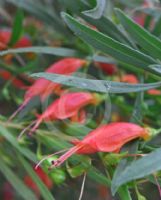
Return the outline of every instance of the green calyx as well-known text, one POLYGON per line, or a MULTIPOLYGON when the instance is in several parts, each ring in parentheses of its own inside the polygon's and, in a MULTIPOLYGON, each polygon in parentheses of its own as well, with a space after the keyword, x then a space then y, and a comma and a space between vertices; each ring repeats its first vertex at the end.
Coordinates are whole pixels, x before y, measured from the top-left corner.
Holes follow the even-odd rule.
POLYGON ((97 105, 108 99, 108 94, 104 94, 104 95, 96 93, 93 94, 95 98, 95 104, 97 105))
POLYGON ((109 153, 106 155, 105 156, 103 159, 106 165, 109 166, 113 165, 117 165, 122 158, 127 157, 125 156, 129 153, 126 152, 121 153, 117 154, 119 153, 109 153))
POLYGON ((150 128, 146 128, 146 129, 148 133, 150 138, 152 138, 156 136, 161 133, 161 128, 159 129, 150 128))

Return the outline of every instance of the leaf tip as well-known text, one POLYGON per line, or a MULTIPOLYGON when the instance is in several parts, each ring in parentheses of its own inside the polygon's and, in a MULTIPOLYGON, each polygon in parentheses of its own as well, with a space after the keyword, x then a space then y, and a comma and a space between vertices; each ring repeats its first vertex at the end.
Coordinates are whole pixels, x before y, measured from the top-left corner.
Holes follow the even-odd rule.
POLYGON ((114 181, 112 181, 111 186, 111 190, 112 196, 116 196, 115 195, 117 191, 117 187, 114 181))
POLYGON ((68 20, 66 19, 72 16, 70 16, 70 15, 65 12, 61 12, 61 16, 64 21, 68 20))
POLYGON ((64 18, 66 17, 67 13, 63 12, 61 12, 61 17, 64 18))
POLYGON ((32 77, 38 77, 38 74, 40 73, 34 73, 28 76, 32 77))

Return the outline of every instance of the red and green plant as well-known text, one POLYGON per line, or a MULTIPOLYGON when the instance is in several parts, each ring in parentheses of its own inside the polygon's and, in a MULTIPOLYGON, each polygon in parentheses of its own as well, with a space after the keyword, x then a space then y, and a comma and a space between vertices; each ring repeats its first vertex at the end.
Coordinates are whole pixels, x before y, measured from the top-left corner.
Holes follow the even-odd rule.
POLYGON ((128 1, 124 0, 92 0, 67 0, 41 0, 37 2, 30 0, 7 0, 1 2, 0 15, 0 85, 1 89, 0 102, 0 153, 1 157, 0 168, 0 183, 1 187, 0 194, 3 200, 9 200, 30 199, 34 200, 43 199, 47 200, 62 199, 92 199, 148 200, 161 198, 161 122, 161 112, 160 108, 161 98, 161 17, 160 13, 161 1, 139 0, 128 1))

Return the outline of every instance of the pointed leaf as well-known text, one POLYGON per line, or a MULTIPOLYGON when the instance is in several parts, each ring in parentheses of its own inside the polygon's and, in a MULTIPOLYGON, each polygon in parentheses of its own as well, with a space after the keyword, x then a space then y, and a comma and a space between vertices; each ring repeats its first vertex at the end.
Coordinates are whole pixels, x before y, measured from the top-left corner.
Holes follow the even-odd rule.
POLYGON ((152 83, 142 84, 130 84, 126 83, 109 81, 101 80, 97 80, 81 78, 73 76, 68 76, 55 74, 47 73, 37 73, 30 75, 33 77, 42 77, 53 82, 60 83, 69 86, 73 86, 78 88, 85 89, 92 91, 106 93, 122 93, 137 92, 147 90, 161 86, 161 82, 152 83))
POLYGON ((156 64, 156 61, 154 60, 150 57, 132 48, 114 40, 111 38, 97 31, 93 30, 86 26, 82 24, 69 15, 65 13, 62 13, 62 16, 67 24, 70 28, 70 29, 74 31, 76 35, 77 35, 85 41, 87 42, 94 47, 99 50, 110 55, 115 58, 119 61, 124 62, 133 66, 144 69, 151 72, 155 74, 161 74, 147 66, 152 64, 156 64))
POLYGON ((125 28, 127 32, 131 35, 132 39, 133 37, 139 45, 140 46, 147 52, 152 56, 155 58, 161 59, 161 40, 153 35, 149 32, 140 26, 136 23, 131 20, 126 14, 119 9, 116 9, 116 13, 122 24, 125 28))
POLYGON ((161 148, 160 148, 155 151, 144 157, 135 161, 134 161, 122 171, 119 176, 114 177, 114 178, 112 181, 112 187, 111 187, 113 195, 114 195, 118 188, 122 185, 130 181, 138 179, 149 175, 159 170, 161 170, 161 148))
POLYGON ((99 19, 97 19, 93 20, 92 18, 82 15, 81 16, 82 18, 89 23, 94 26, 100 31, 106 35, 116 40, 125 44, 127 44, 131 46, 132 44, 131 40, 130 42, 129 40, 119 29, 111 20, 103 16, 99 19))
POLYGON ((22 10, 18 10, 16 13, 16 15, 14 21, 14 22, 12 30, 12 34, 9 42, 9 46, 13 46, 20 38, 23 28, 23 24, 24 14, 22 10))
POLYGON ((99 19, 103 14, 106 7, 106 0, 97 0, 97 4, 96 7, 90 10, 85 11, 81 12, 86 15, 95 19, 99 19))
POLYGON ((51 47, 47 47, 43 46, 33 47, 34 46, 30 47, 22 48, 10 49, 3 51, 0 52, 0 56, 4 56, 4 55, 12 53, 12 54, 21 53, 26 53, 30 52, 37 53, 41 53, 54 55, 61 56, 74 56, 72 57, 80 55, 79 54, 79 52, 75 50, 67 48, 51 47))
MULTIPOLYGON (((10 49, 2 51, 0 51, 0 56, 3 56, 11 53, 13 54, 20 53, 29 53, 29 52, 46 54, 59 56, 68 57, 86 57, 80 53, 82 52, 80 52, 76 50, 67 48, 59 47, 54 47, 36 46, 31 46, 33 47, 18 48, 14 49, 10 49)), ((94 61, 108 63, 115 63, 117 62, 113 59, 108 57, 96 55, 94 54, 95 55, 90 55, 85 58, 86 59, 90 61, 94 61)), ((19 71, 23 72, 23 68, 22 70, 20 69, 19 71)), ((9 68, 8 70, 10 70, 9 68)))

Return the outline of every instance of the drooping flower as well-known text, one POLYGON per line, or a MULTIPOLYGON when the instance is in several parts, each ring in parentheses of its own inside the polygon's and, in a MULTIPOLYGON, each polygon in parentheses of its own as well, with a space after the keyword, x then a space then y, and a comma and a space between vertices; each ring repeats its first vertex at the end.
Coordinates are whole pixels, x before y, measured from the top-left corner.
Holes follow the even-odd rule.
POLYGON ((90 104, 94 104, 95 105, 101 101, 98 95, 87 92, 71 92, 73 93, 68 93, 63 95, 52 103, 52 104, 48 106, 46 110, 38 117, 38 120, 36 120, 34 127, 31 129, 30 134, 34 132, 38 127, 42 121, 49 121, 62 120, 75 117, 78 115, 81 110, 81 109, 90 104))
MULTIPOLYGON (((16 110, 10 118, 9 120, 13 119, 16 115, 19 112, 25 107, 30 100, 36 96, 39 96, 43 102, 50 94, 51 94, 61 90, 61 84, 55 83, 52 82, 43 78, 40 78, 34 82, 32 86, 29 87, 24 96, 24 101, 22 105, 16 110)), ((51 65, 45 72, 52 73, 60 74, 69 75, 73 73, 86 64, 86 61, 81 59, 75 58, 64 58, 51 65)))
MULTIPOLYGON (((9 30, 0 30, 0 50, 3 50, 7 48, 9 44, 11 38, 12 32, 9 30)), ((23 36, 12 46, 15 48, 23 47, 27 47, 32 46, 32 43, 29 37, 27 36, 23 36)))
POLYGON ((56 160, 53 161, 52 164, 51 168, 60 166, 61 164, 71 156, 76 153, 79 154, 89 154, 99 152, 119 152, 123 145, 128 142, 136 138, 139 138, 148 139, 150 136, 149 130, 138 125, 132 123, 124 122, 115 122, 117 123, 112 123, 105 125, 102 126, 92 131, 86 136, 84 138, 82 141, 78 140, 75 140, 71 143, 75 144, 75 146, 68 150, 66 153, 56 160))

